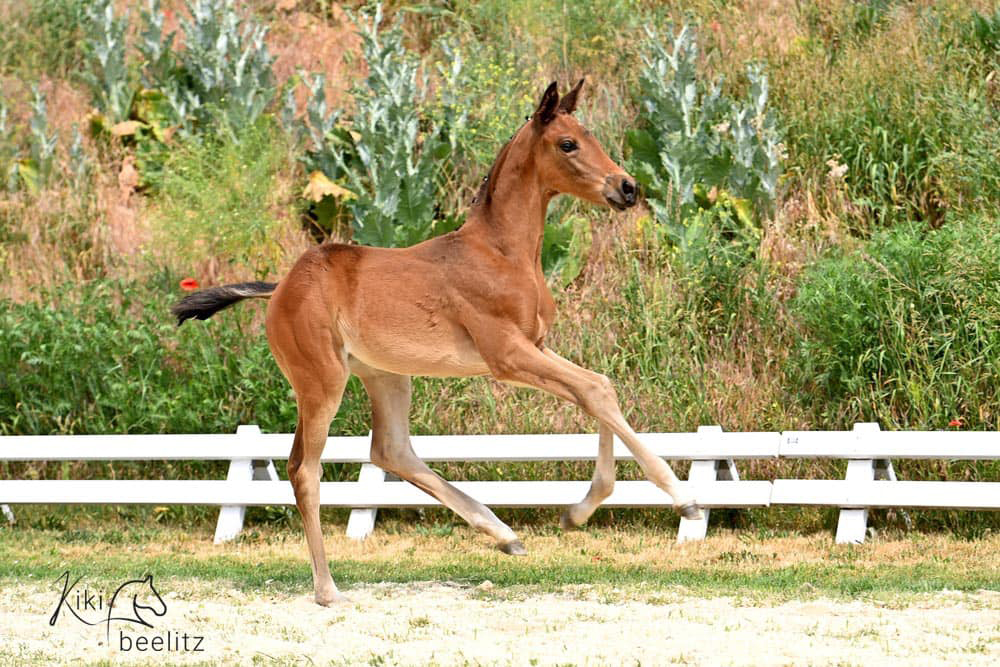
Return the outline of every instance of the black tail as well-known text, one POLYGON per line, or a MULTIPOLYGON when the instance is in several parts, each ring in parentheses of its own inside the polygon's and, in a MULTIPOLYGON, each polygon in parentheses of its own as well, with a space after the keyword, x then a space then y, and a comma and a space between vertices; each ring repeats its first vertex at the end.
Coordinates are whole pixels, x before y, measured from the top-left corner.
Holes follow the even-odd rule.
POLYGON ((177 317, 179 327, 186 320, 192 318, 203 320, 208 319, 217 312, 247 298, 262 297, 269 297, 277 287, 277 283, 253 282, 248 282, 204 289, 187 296, 173 306, 170 311, 177 317))

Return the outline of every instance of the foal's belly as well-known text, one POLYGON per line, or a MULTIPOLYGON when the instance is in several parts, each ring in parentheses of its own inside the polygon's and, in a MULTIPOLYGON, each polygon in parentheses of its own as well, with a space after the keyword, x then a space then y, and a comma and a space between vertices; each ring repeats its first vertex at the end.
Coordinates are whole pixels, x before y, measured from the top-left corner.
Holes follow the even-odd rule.
POLYGON ((454 327, 443 327, 430 331, 425 330, 409 331, 392 328, 382 328, 366 330, 349 326, 341 327, 346 352, 367 366, 396 374, 445 377, 464 377, 490 374, 489 368, 464 330, 454 327))

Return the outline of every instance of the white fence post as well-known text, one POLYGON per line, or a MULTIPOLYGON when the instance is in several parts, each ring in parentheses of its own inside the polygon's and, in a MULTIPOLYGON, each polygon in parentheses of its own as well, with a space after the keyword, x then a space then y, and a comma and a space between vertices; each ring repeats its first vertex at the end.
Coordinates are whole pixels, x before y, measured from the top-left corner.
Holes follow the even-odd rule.
MULTIPOLYGON (((214 539, 214 543, 218 544, 232 540, 242 531, 246 510, 246 506, 238 505, 225 505, 221 507, 214 539)), ((277 476, 272 461, 266 465, 258 465, 264 461, 254 461, 250 459, 239 458, 231 460, 227 476, 227 481, 251 481, 255 479, 268 479, 273 472, 275 480, 277 476)), ((240 425, 236 433, 238 437, 251 438, 259 436, 261 432, 257 425, 240 425)))
MULTIPOLYGON (((720 480, 740 481, 733 459, 719 460, 696 460, 692 461, 687 482, 695 484, 720 480)), ((707 533, 710 510, 702 507, 703 518, 696 520, 681 518, 678 528, 678 542, 704 539, 707 533)), ((699 439, 719 438, 723 432, 721 426, 699 426, 698 431, 699 439)))
MULTIPOLYGON (((350 514, 346 532, 347 537, 354 539, 364 539, 373 532, 378 508, 353 508, 350 514)), ((361 468, 358 480, 359 485, 369 486, 380 485, 386 482, 386 472, 374 464, 364 463, 361 468)))
MULTIPOLYGON (((841 508, 836 536, 836 543, 841 544, 850 543, 859 544, 864 542, 867 530, 868 508, 841 508)), ((848 463, 845 479, 849 482, 874 482, 876 470, 876 461, 872 459, 850 459, 848 463)), ((857 440, 862 441, 874 437, 881 431, 878 423, 856 423, 853 430, 857 440)))
POLYGON ((12 511, 8 505, 4 504, 5 505, 0 505, 0 510, 10 525, 16 523, 16 519, 12 511))

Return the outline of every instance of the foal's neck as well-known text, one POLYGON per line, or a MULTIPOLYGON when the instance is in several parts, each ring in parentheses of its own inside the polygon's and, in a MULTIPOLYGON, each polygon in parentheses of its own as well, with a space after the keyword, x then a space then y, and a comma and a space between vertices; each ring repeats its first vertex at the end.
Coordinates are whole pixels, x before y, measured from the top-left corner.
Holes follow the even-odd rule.
POLYGON ((527 137, 516 136, 500 155, 489 177, 490 181, 478 201, 470 211, 467 227, 497 249, 501 254, 520 263, 535 265, 539 264, 547 207, 554 193, 546 191, 539 181, 527 137))

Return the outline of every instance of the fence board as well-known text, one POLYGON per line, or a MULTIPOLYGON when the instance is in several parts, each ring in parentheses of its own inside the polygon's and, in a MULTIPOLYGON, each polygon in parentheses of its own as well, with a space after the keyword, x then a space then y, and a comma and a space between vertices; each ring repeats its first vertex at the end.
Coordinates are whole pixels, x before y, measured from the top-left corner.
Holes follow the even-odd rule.
MULTIPOLYGON (((292 489, 288 482, 198 480, 194 481, 158 480, 14 480, 0 483, 0 502, 14 504, 72 503, 89 504, 275 505, 295 505, 292 489)), ((586 481, 493 481, 489 482, 454 482, 455 486, 487 505, 502 507, 562 506, 576 503, 586 494, 590 483, 586 481)), ((321 504, 325 506, 357 508, 374 507, 428 507, 440 504, 434 498, 406 482, 387 482, 378 485, 354 482, 325 482, 320 485, 321 504)), ((767 506, 771 492, 771 483, 767 481, 717 482, 689 487, 706 507, 742 507, 767 506)), ((609 507, 671 507, 671 498, 648 481, 619 481, 612 495, 602 505, 609 507)))

